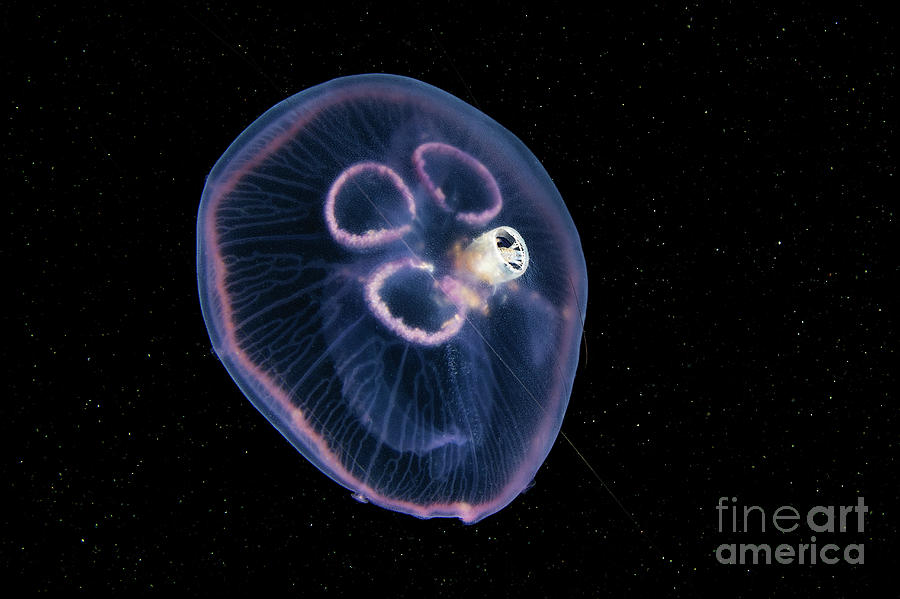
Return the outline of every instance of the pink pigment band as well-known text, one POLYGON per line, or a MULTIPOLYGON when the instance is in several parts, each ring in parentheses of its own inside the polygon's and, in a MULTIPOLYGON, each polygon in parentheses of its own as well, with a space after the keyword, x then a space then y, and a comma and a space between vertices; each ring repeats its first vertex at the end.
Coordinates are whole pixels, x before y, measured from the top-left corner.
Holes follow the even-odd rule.
POLYGON ((454 146, 438 142, 430 142, 419 145, 413 152, 413 160, 418 176, 437 205, 447 212, 454 212, 446 203, 446 197, 442 189, 436 186, 425 169, 427 152, 441 154, 457 159, 471 168, 482 180, 490 196, 490 204, 488 208, 480 212, 457 212, 456 219, 472 226, 484 225, 498 215, 503 205, 502 196, 495 179, 484 165, 472 156, 454 146))
POLYGON ((340 244, 353 249, 365 249, 395 241, 410 231, 411 227, 407 224, 367 231, 361 234, 354 234, 341 227, 335 214, 338 193, 354 178, 364 173, 374 173, 389 180, 403 197, 410 215, 411 219, 415 218, 416 212, 415 200, 411 192, 402 179, 395 171, 386 165, 374 162, 362 162, 345 169, 334 182, 327 193, 324 209, 326 225, 333 238, 340 244))
POLYGON ((465 321, 466 311, 466 306, 448 295, 457 307, 457 313, 451 318, 444 322, 440 329, 432 333, 416 327, 409 326, 400 318, 393 315, 388 306, 381 296, 381 290, 387 280, 399 271, 410 268, 428 271, 433 271, 433 265, 411 258, 389 262, 382 265, 372 273, 365 286, 365 299, 372 313, 389 329, 398 336, 411 342, 427 346, 439 345, 456 335, 465 321))

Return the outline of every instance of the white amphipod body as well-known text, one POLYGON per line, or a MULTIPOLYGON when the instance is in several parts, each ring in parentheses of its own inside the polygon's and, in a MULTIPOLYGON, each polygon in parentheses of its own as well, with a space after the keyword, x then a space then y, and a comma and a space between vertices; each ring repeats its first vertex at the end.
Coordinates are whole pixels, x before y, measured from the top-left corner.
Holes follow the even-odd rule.
POLYGON ((461 266, 470 272, 477 278, 492 285, 497 285, 511 281, 521 276, 526 270, 529 264, 529 253, 523 238, 514 228, 506 226, 501 226, 488 231, 473 240, 463 251, 461 257, 461 266))

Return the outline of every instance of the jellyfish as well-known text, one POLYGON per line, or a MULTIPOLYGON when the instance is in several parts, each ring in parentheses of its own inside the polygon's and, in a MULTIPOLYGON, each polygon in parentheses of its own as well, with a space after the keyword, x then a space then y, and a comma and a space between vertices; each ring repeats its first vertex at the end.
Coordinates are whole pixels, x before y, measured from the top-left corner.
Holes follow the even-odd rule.
POLYGON ((214 351, 245 396, 306 459, 361 500, 420 518, 453 517, 472 524, 502 509, 529 486, 560 431, 576 371, 587 298, 586 268, 578 233, 560 195, 543 166, 518 138, 478 109, 439 89, 407 77, 373 74, 339 78, 298 93, 268 110, 241 134, 214 165, 203 190, 197 222, 197 263, 200 304, 214 351))

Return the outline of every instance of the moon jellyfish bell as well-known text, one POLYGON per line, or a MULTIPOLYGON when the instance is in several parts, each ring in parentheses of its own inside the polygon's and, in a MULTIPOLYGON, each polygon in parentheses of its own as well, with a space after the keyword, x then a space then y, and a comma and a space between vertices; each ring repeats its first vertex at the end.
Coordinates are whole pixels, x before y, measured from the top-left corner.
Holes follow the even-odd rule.
POLYGON ((202 311, 215 352, 248 399, 311 463, 362 500, 422 518, 455 516, 471 524, 501 509, 528 486, 559 433, 575 373, 587 293, 586 267, 577 231, 558 191, 534 155, 511 133, 480 111, 443 91, 413 79, 389 75, 363 75, 339 78, 303 91, 278 104, 250 125, 215 164, 203 191, 198 218, 198 281, 202 311))

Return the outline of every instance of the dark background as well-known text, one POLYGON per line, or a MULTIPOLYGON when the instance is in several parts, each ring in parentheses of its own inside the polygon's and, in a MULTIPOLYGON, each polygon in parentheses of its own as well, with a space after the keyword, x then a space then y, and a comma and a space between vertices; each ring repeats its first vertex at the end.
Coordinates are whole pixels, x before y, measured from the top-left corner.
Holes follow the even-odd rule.
POLYGON ((896 29, 884 15, 850 2, 833 12, 812 2, 790 10, 749 3, 671 3, 603 9, 597 14, 564 9, 477 5, 434 13, 432 7, 372 4, 274 7, 225 3, 78 6, 23 3, 3 4, 6 222, 3 348, 8 380, 2 410, 4 502, 0 551, 3 585, 58 592, 73 588, 99 594, 181 590, 193 594, 279 590, 299 594, 383 590, 410 596, 868 596, 880 569, 897 561, 898 427, 896 286, 896 29), (306 462, 243 397, 211 350, 196 296, 195 215, 206 175, 230 142, 261 113, 289 95, 337 76, 386 71, 425 80, 476 106, 518 135, 543 163, 563 195, 582 236, 590 282, 584 353, 563 430, 600 479, 561 436, 528 493, 474 527, 452 520, 423 521, 360 503, 306 462), (765 507, 854 504, 863 495, 870 509, 864 533, 819 535, 819 542, 865 543, 865 565, 720 565, 713 554, 721 542, 808 543, 808 535, 718 533, 715 506, 722 495, 765 507))

